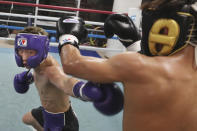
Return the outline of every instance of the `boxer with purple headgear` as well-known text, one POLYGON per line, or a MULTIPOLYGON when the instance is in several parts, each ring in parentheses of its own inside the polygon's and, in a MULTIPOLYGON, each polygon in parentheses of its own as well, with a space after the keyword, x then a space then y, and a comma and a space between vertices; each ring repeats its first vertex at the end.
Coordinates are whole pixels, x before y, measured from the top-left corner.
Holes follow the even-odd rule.
MULTIPOLYGON (((27 113, 23 117, 23 122, 28 125, 32 126, 39 131, 49 131, 47 130, 54 131, 79 131, 79 126, 77 118, 74 112, 73 112, 69 98, 69 96, 63 92, 60 88, 50 82, 48 77, 46 73, 47 68, 56 67, 53 73, 58 72, 63 72, 58 63, 51 55, 48 55, 49 46, 49 42, 48 35, 44 30, 38 27, 28 27, 18 33, 15 39, 15 59, 18 66, 27 68, 29 71, 25 71, 21 73, 15 75, 14 80, 14 87, 17 93, 25 93, 28 91, 30 83, 34 82, 39 94, 42 106, 34 109, 27 113), (33 73, 29 72, 31 68, 33 68, 33 73)), ((68 86, 76 83, 79 80, 73 79, 68 84, 68 86)), ((65 78, 70 79, 69 77, 65 78)), ((52 79, 54 78, 49 78, 52 79)))
POLYGON ((16 62, 19 67, 25 67, 29 69, 33 68, 34 74, 30 73, 29 71, 25 71, 19 74, 16 74, 14 80, 14 85, 16 92, 20 93, 24 93, 28 91, 30 84, 34 81, 39 94, 42 106, 34 109, 30 112, 26 113, 23 117, 23 122, 29 125, 31 125, 39 131, 43 130, 46 131, 78 131, 79 129, 78 121, 73 111, 69 100, 69 96, 74 96, 86 101, 92 101, 97 110, 106 115, 112 115, 116 114, 122 110, 123 106, 123 95, 119 88, 118 88, 116 84, 97 84, 89 82, 83 82, 71 77, 67 76, 60 67, 58 63, 52 56, 48 55, 48 45, 49 47, 48 38, 46 33, 43 29, 36 27, 27 27, 18 34, 15 41, 15 56, 16 62), (101 88, 105 86, 107 88, 101 88))
POLYGON ((34 68, 36 67, 47 57, 49 48, 49 41, 48 36, 44 35, 40 35, 27 33, 20 33, 16 35, 15 42, 15 56, 16 62, 19 67, 23 67, 25 66, 30 68, 34 68), (27 63, 24 64, 23 61, 24 63, 22 56, 22 52, 25 50, 31 50, 29 51, 33 52, 33 56, 31 56, 27 59, 27 63))

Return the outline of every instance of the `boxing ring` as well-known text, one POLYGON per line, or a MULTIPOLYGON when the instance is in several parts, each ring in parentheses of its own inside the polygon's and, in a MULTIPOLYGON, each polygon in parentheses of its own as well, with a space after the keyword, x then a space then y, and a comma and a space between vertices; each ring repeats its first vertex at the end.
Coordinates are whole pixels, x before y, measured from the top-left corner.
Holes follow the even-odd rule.
MULTIPOLYGON (((4 45, 9 42, 8 46, 2 46, 2 43, 0 43, 0 55, 1 59, 0 64, 0 85, 1 89, 0 94, 1 92, 0 107, 1 105, 0 111, 1 115, 0 120, 0 130, 7 131, 32 131, 32 128, 29 127, 22 123, 22 117, 25 113, 30 111, 33 108, 40 106, 40 101, 39 96, 34 84, 30 85, 30 90, 25 94, 19 94, 15 92, 13 85, 13 81, 14 75, 25 70, 22 68, 18 68, 15 62, 13 46, 14 37, 1 37, 0 42, 4 41, 4 45)), ((122 131, 122 112, 114 116, 107 117, 101 114, 94 109, 93 105, 89 102, 84 102, 80 100, 70 97, 73 108, 77 115, 79 120, 80 131, 122 131)), ((103 48, 83 45, 81 45, 80 50, 83 55, 88 55, 98 57, 105 57, 105 53, 113 52, 114 53, 119 53, 125 51, 124 49, 103 48)), ((83 11, 91 13, 106 13, 110 14, 114 12, 103 11, 99 11, 84 9, 63 7, 49 6, 50 5, 33 4, 16 2, 4 1, 0 1, 0 4, 19 4, 25 6, 33 6, 43 8, 61 10, 83 11)), ((57 21, 57 18, 53 17, 45 16, 14 14, 10 13, 0 12, 0 15, 8 16, 23 17, 37 19, 35 26, 41 24, 37 20, 46 20, 57 21)), ((50 42, 50 54, 60 63, 59 55, 57 52, 57 42, 50 42)), ((20 30, 25 27, 20 27, 4 25, 0 25, 0 28, 5 28, 9 29, 20 30)), ((97 38, 97 37, 106 39, 104 38, 106 37, 102 35, 92 34, 87 35, 91 38, 97 38)), ((97 22, 85 21, 86 24, 91 24, 96 25, 103 26, 103 23, 97 22)), ((54 30, 50 30, 44 29, 50 33, 54 34, 57 32, 54 30)), ((50 26, 54 27, 54 22, 50 26)), ((117 41, 115 36, 113 40, 117 41)), ((9 21, 12 22, 17 22, 15 21, 9 21)))

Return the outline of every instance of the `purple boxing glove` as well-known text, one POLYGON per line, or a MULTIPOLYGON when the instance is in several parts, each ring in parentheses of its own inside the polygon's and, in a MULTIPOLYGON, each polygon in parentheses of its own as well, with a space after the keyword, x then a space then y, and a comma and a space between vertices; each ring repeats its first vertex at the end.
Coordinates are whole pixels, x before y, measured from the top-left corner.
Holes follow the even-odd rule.
POLYGON ((83 100, 88 101, 93 101, 93 104, 97 110, 105 115, 114 115, 118 113, 123 109, 124 97, 122 92, 118 86, 114 83, 106 84, 97 84, 90 82, 85 83, 81 81, 74 86, 73 91, 75 96, 78 97, 83 100))
POLYGON ((89 82, 85 83, 81 81, 79 82, 74 86, 73 91, 74 95, 82 100, 87 101, 97 101, 103 98, 103 94, 100 88, 97 87, 97 85, 91 82, 89 82))
POLYGON ((28 71, 25 71, 19 74, 16 74, 14 78, 14 87, 16 91, 16 92, 21 93, 25 93, 27 92, 29 88, 29 84, 30 84, 34 81, 33 76, 33 74, 32 73, 28 71))

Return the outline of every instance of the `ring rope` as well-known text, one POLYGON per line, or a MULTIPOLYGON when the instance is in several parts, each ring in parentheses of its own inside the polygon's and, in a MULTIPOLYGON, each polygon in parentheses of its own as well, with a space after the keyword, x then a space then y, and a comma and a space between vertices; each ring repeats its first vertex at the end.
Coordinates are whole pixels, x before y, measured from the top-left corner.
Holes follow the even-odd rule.
MULTIPOLYGON (((44 8, 48 8, 46 9, 39 9, 42 10, 52 9, 54 10, 56 9, 64 11, 75 11, 88 12, 92 13, 109 14, 113 14, 117 12, 106 11, 96 10, 89 9, 75 8, 70 7, 56 6, 40 4, 24 3, 20 2, 6 1, 0 1, 0 4, 9 4, 13 6, 14 5, 28 6, 35 7, 44 8)), ((6 16, 4 15, 11 16, 20 17, 33 18, 37 19, 48 20, 56 21, 60 18, 55 17, 51 17, 34 15, 26 15, 20 14, 8 13, 0 12, 0 15, 6 16)), ((124 50, 117 49, 99 48, 98 47, 82 46, 80 44, 80 49, 96 51, 119 52, 123 52, 124 50)), ((24 27, 10 26, 0 25, 0 28, 16 29, 19 30, 24 29, 24 27)), ((103 26, 104 24, 105 23, 97 22, 85 21, 86 24, 99 25, 103 26)), ((88 34, 88 37, 103 38, 107 38, 103 35, 88 34)), ((10 38, 0 37, 0 39, 4 39, 3 38, 7 40, 14 40, 14 38, 10 38)), ((52 33, 56 33, 56 31, 54 30, 46 30, 47 32, 52 33)), ((57 43, 50 42, 50 45, 55 46, 56 46, 59 44, 57 43)), ((117 39, 117 37, 112 37, 112 39, 117 39)))
POLYGON ((106 14, 113 14, 118 12, 105 11, 99 10, 88 9, 78 8, 66 7, 60 6, 56 6, 41 4, 25 3, 20 2, 6 1, 0 1, 0 4, 8 4, 13 5, 11 4, 15 5, 28 6, 34 7, 47 8, 53 9, 64 10, 76 11, 87 12, 93 13, 106 14))
MULTIPOLYGON (((45 20, 57 21, 60 19, 58 17, 54 17, 42 16, 26 15, 21 14, 9 13, 0 12, 0 15, 3 16, 11 16, 15 17, 30 18, 35 18, 45 20)), ((104 26, 103 25, 105 24, 100 22, 85 21, 85 24, 98 25, 104 26)))
MULTIPOLYGON (((85 46, 81 45, 80 44, 79 49, 86 50, 94 51, 107 52, 123 52, 126 50, 121 49, 123 50, 119 49, 115 49, 103 48, 97 47, 85 46)), ((14 41, 15 39, 14 38, 10 38, 0 37, 0 40, 9 40, 14 41)), ((56 42, 50 42, 50 46, 57 47, 58 47, 58 43, 56 42)))
MULTIPOLYGON (((47 22, 47 26, 46 23, 45 21, 45 23, 41 21, 37 21, 37 25, 45 26, 56 27, 56 24, 53 22, 47 22)), ((7 20, 1 19, 0 18, 0 22, 4 22, 13 23, 26 24, 28 23, 23 21, 7 20)), ((91 29, 87 29, 88 31, 95 32, 100 32, 104 33, 104 31, 102 30, 91 29)))
MULTIPOLYGON (((23 27, 14 26, 0 25, 0 28, 4 28, 16 30, 22 30, 25 28, 23 27)), ((88 33, 88 37, 100 38, 105 39, 107 38, 103 35, 89 34, 88 33)), ((56 31, 54 30, 46 30, 45 28, 45 31, 49 33, 56 34, 56 31)), ((110 39, 119 39, 117 37, 113 37, 110 39)))

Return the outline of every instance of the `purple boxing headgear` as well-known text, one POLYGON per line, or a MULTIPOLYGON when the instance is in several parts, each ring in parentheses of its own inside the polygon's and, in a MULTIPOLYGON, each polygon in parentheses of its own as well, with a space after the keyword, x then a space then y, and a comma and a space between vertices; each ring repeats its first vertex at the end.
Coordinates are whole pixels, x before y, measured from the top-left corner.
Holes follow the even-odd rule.
POLYGON ((32 68, 34 68, 38 66, 47 56, 49 48, 49 41, 48 36, 42 35, 33 34, 25 33, 18 33, 15 39, 15 58, 16 62, 19 67, 24 67, 22 58, 23 57, 19 56, 18 51, 19 48, 24 49, 34 50, 37 51, 36 55, 34 56, 30 56, 27 61, 27 65, 32 68))

